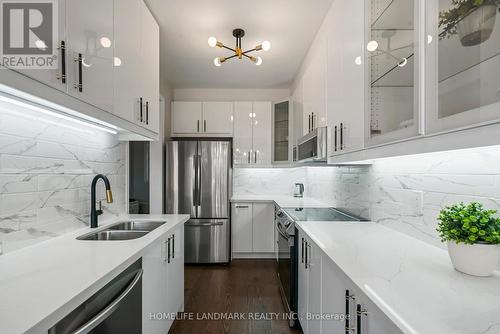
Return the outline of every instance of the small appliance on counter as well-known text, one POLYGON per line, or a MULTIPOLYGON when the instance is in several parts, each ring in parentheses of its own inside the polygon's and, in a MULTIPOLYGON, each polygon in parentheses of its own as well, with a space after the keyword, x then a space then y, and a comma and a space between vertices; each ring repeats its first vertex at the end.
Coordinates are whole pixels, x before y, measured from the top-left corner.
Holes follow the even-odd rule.
POLYGON ((298 310, 298 283, 299 249, 299 240, 297 240, 298 231, 296 228, 296 222, 319 221, 326 221, 334 223, 339 221, 356 223, 365 220, 361 218, 354 216, 335 208, 281 208, 277 206, 275 217, 275 226, 278 237, 278 275, 280 282, 280 292, 286 311, 293 315, 290 319, 289 323, 290 327, 296 327, 298 324, 296 317, 298 310))
POLYGON ((301 183, 295 183, 294 193, 294 197, 298 198, 302 198, 304 193, 304 185, 301 183))

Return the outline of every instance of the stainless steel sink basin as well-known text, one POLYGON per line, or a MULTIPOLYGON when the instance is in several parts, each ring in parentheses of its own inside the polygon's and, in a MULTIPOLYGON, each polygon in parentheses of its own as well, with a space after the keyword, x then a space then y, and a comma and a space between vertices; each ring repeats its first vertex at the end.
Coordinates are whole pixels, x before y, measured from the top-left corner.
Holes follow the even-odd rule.
POLYGON ((150 232, 145 231, 129 231, 107 230, 102 231, 89 233, 76 238, 79 240, 94 240, 98 241, 111 240, 128 240, 140 238, 150 232))
POLYGON ((148 232, 152 231, 157 228, 166 223, 165 221, 125 221, 127 222, 122 222, 109 227, 105 230, 113 230, 134 231, 148 231, 148 232))

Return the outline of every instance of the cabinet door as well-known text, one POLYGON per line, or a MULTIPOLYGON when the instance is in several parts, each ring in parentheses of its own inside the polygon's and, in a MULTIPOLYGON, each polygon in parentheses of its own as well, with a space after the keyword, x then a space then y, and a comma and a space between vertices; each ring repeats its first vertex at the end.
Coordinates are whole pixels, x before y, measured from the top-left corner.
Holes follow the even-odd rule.
POLYGON ((425 34, 427 38, 426 53, 426 130, 431 133, 497 122, 500 118, 500 14, 493 3, 486 0, 482 6, 461 17, 458 29, 455 34, 456 26, 452 27, 451 33, 446 33, 440 23, 440 15, 456 6, 450 1, 426 1, 427 12, 425 16, 427 25, 425 34))
MULTIPOLYGON (((327 43, 325 35, 320 37, 313 46, 315 51, 305 72, 303 78, 304 126, 305 130, 309 129, 309 120, 311 123, 311 130, 312 130, 318 127, 323 127, 327 125, 326 114, 326 81, 327 61, 326 57, 327 53, 327 43)), ((305 134, 309 131, 305 131, 305 134)))
POLYGON ((67 15, 68 65, 68 93, 86 102, 109 112, 113 111, 113 37, 113 0, 67 0, 67 15))
POLYGON ((246 253, 251 253, 253 250, 253 207, 252 203, 234 203, 232 206, 232 245, 233 253, 241 252, 246 253))
POLYGON ((155 132, 159 133, 159 102, 160 98, 159 93, 159 41, 159 27, 153 16, 147 7, 145 3, 141 1, 142 24, 141 53, 141 68, 140 73, 142 74, 141 78, 142 90, 141 94, 144 98, 144 114, 143 125, 147 128, 155 132))
MULTIPOLYGON (((54 69, 15 70, 16 71, 61 91, 66 92, 67 88, 67 84, 62 80, 63 70, 62 57, 64 51, 67 56, 66 24, 66 0, 57 0, 57 6, 58 16, 57 20, 58 28, 58 40, 53 40, 57 45, 57 49, 58 53, 57 56, 58 68, 54 69), (61 49, 62 42, 66 43, 65 49, 61 49)), ((69 64, 69 60, 66 55, 66 61, 64 65, 66 66, 66 76, 67 74, 67 64, 69 64)), ((65 81, 67 82, 67 77, 65 81)))
POLYGON ((202 114, 202 106, 201 102, 193 102, 173 101, 172 104, 172 134, 194 134, 199 133, 201 124, 202 114))
POLYGON ((253 252, 258 253, 273 253, 275 248, 274 242, 275 238, 274 233, 275 233, 274 218, 274 205, 266 203, 253 203, 253 252))
POLYGON ((241 165, 250 164, 250 158, 252 150, 252 124, 253 106, 252 102, 234 102, 234 135, 233 139, 234 143, 233 153, 234 165, 241 165))
MULTIPOLYGON (((303 112, 302 91, 302 80, 299 80, 298 84, 294 91, 292 96, 293 124, 293 146, 297 146, 299 139, 303 136, 304 132, 303 112)), ((305 125, 307 126, 307 122, 305 125)))
MULTIPOLYGON (((401 1, 393 1, 387 5, 369 0, 365 0, 366 13, 368 13, 365 23, 366 31, 365 43, 362 44, 366 51, 367 104, 366 113, 366 145, 375 145, 417 136, 420 130, 419 105, 419 55, 418 50, 424 46, 419 46, 419 18, 419 1, 415 0, 401 1)), ((353 25, 358 21, 352 20, 353 25)))
POLYGON ((298 235, 299 255, 300 261, 298 265, 298 315, 299 319, 302 329, 305 334, 309 333, 308 328, 308 324, 307 317, 309 297, 308 298, 309 290, 309 271, 307 265, 306 258, 308 249, 307 244, 308 240, 306 236, 300 231, 298 235))
MULTIPOLYGON (((322 314, 333 314, 344 315, 346 303, 345 294, 346 289, 349 289, 344 279, 343 274, 337 266, 328 258, 324 256, 322 264, 322 303, 322 314)), ((340 319, 322 320, 321 331, 323 333, 344 333, 346 323, 340 319)))
POLYGON ((142 286, 142 315, 143 313, 142 323, 143 333, 164 333, 166 328, 171 325, 169 320, 152 320, 148 317, 151 313, 155 314, 161 312, 169 312, 168 295, 167 291, 168 279, 167 254, 167 245, 166 240, 166 236, 155 243, 147 253, 143 255, 142 260, 143 271, 142 286))
MULTIPOLYGON (((308 243, 308 265, 309 269, 308 294, 308 313, 314 316, 321 315, 322 293, 321 285, 322 281, 322 251, 311 239, 308 243)), ((320 333, 321 329, 321 320, 313 318, 308 321, 308 333, 320 333)))
POLYGON ((362 149, 364 145, 365 124, 364 119, 365 94, 363 61, 364 57, 364 1, 358 1, 340 0, 333 3, 334 9, 329 13, 328 40, 327 93, 328 114, 327 118, 330 132, 328 149, 330 155, 340 154, 350 151, 362 149))
MULTIPOLYGON (((184 225, 181 224, 168 234, 170 240, 168 245, 170 248, 169 254, 170 258, 167 262, 168 272, 167 289, 169 313, 176 313, 182 310, 184 303, 184 255, 183 257, 184 249, 184 225)), ((172 322, 171 320, 165 332, 170 328, 172 322)))
POLYGON ((273 163, 286 163, 291 162, 292 146, 292 141, 291 143, 292 136, 291 134, 293 130, 292 123, 293 112, 291 99, 274 104, 273 117, 273 163))
POLYGON ((253 146, 251 159, 250 159, 253 164, 262 165, 270 165, 272 157, 271 156, 271 140, 272 142, 271 134, 272 112, 272 102, 254 102, 253 105, 252 119, 253 137, 253 146))
POLYGON ((142 89, 140 73, 143 65, 141 62, 141 29, 142 16, 140 15, 142 8, 142 2, 135 0, 123 0, 114 2, 114 98, 114 114, 122 118, 132 122, 140 122, 139 115, 141 91, 142 89))
POLYGON ((356 333, 369 334, 377 334, 381 333, 388 334, 402 334, 403 332, 362 292, 357 287, 354 291, 356 298, 355 302, 353 302, 351 323, 350 327, 356 328, 356 333), (358 322, 356 317, 360 317, 361 328, 357 327, 358 322), (361 313, 360 315, 357 314, 358 306, 361 313))
POLYGON ((222 134, 231 135, 233 132, 233 102, 203 102, 203 133, 217 134, 224 135, 222 134))

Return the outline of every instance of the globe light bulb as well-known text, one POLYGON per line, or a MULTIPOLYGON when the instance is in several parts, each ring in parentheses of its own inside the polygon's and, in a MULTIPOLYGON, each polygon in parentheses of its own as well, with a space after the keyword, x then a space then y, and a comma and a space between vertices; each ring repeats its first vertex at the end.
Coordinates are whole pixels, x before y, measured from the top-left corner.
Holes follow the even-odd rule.
POLYGON ((106 48, 110 48, 111 46, 111 40, 107 37, 103 37, 100 39, 100 43, 102 47, 106 48))
POLYGON ((222 65, 219 58, 217 56, 214 60, 214 64, 215 66, 220 67, 222 65))
POLYGON ((361 56, 357 56, 355 59, 355 63, 356 65, 360 65, 362 64, 362 60, 361 56))
POLYGON ((214 37, 212 36, 208 38, 208 45, 213 48, 214 47, 217 45, 217 39, 214 37))
POLYGON ((377 50, 379 45, 377 41, 373 40, 369 42, 368 42, 367 46, 367 50, 370 52, 373 52, 377 50))
POLYGON ((255 64, 258 66, 259 66, 261 65, 263 61, 261 57, 260 56, 256 58, 255 64))
POLYGON ((271 44, 270 42, 266 40, 267 41, 262 42, 262 49, 265 51, 269 51, 271 48, 271 44))
POLYGON ((117 67, 121 66, 122 62, 120 58, 118 57, 114 57, 114 66, 117 67))

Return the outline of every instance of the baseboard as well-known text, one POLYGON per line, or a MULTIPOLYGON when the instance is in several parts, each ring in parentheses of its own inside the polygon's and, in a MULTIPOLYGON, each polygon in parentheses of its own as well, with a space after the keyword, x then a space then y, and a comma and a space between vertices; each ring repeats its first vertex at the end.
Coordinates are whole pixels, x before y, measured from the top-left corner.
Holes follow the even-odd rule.
POLYGON ((232 259, 275 259, 277 255, 273 252, 269 253, 255 253, 233 252, 232 255, 232 259))

